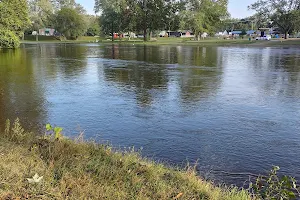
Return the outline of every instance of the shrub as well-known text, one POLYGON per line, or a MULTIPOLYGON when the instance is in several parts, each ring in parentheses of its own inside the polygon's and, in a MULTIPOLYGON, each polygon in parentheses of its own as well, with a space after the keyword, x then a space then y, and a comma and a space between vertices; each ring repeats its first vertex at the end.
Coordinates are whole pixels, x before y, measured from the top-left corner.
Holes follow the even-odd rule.
POLYGON ((270 172, 268 176, 259 176, 254 184, 251 184, 251 187, 255 196, 260 198, 261 199, 278 199, 282 200, 295 199, 300 197, 298 187, 297 187, 295 178, 288 176, 279 177, 276 172, 280 169, 278 166, 274 166, 272 170, 270 172))
POLYGON ((20 43, 20 41, 17 35, 12 31, 8 30, 0 29, 0 48, 15 48, 19 47, 20 43))

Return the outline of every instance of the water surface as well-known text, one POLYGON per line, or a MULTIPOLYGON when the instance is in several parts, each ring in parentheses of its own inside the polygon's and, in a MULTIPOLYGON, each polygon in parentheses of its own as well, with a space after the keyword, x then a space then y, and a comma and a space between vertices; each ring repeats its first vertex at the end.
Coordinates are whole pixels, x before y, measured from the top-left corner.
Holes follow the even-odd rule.
POLYGON ((300 114, 300 48, 268 48, 161 46, 112 45, 78 44, 43 44, 39 45, 25 45, 19 50, 0 50, 0 125, 8 118, 12 119, 19 117, 26 127, 31 128, 39 127, 48 122, 65 128, 65 135, 74 136, 83 130, 87 138, 93 138, 99 141, 108 141, 117 147, 143 147, 143 155, 176 165, 198 162, 201 175, 214 180, 241 185, 249 177, 228 175, 219 171, 234 173, 263 173, 273 165, 281 166, 282 172, 300 178, 300 128, 299 124, 300 114))

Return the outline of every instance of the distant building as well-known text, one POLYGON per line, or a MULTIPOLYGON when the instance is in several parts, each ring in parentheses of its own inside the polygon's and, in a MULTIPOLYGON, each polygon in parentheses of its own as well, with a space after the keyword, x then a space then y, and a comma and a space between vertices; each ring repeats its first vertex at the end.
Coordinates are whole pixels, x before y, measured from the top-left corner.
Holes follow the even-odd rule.
POLYGON ((206 38, 208 35, 208 33, 204 32, 205 33, 201 34, 201 38, 206 38))
POLYGON ((49 28, 42 28, 44 29, 39 29, 39 35, 46 36, 54 36, 55 34, 55 29, 49 28))
POLYGON ((167 31, 168 37, 181 37, 181 32, 177 31, 167 31))
POLYGON ((252 35, 256 34, 256 31, 254 30, 249 30, 245 32, 248 34, 246 35, 252 35))
POLYGON ((168 35, 166 31, 161 31, 159 34, 160 37, 167 37, 168 35))
POLYGON ((232 31, 230 35, 234 36, 238 36, 243 33, 242 32, 242 31, 232 31))
POLYGON ((183 31, 181 31, 181 37, 194 37, 194 36, 192 32, 193 31, 185 30, 183 31))
POLYGON ((158 35, 161 37, 166 37, 164 36, 171 37, 194 37, 193 33, 191 32, 193 31, 185 30, 182 30, 178 31, 163 31, 158 35))

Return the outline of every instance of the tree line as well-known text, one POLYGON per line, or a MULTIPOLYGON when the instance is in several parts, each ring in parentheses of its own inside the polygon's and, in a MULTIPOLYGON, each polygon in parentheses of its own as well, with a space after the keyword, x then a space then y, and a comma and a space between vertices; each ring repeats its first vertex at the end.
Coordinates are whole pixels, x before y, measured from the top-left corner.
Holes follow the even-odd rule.
POLYGON ((277 27, 281 33, 285 34, 285 38, 287 38, 287 35, 291 33, 300 31, 300 0, 258 0, 257 2, 249 6, 249 9, 256 10, 256 16, 257 20, 262 24, 267 27, 277 27))
MULTIPOLYGON (((19 46, 19 41, 24 32, 37 31, 42 28, 53 28, 64 37, 68 39, 76 39, 84 34, 89 35, 99 35, 100 31, 104 35, 112 35, 114 32, 119 33, 132 32, 143 34, 146 41, 154 31, 165 30, 188 30, 192 31, 197 39, 203 33, 214 33, 221 30, 227 29, 233 23, 227 10, 228 0, 95 0, 95 4, 94 9, 98 16, 88 15, 82 5, 77 4, 75 0, 0 0, 0 48, 11 48, 19 46)), ((236 20, 236 27, 249 27, 257 29, 260 27, 268 28, 275 27, 286 36, 291 33, 300 31, 300 0, 259 0, 248 8, 256 11, 255 15, 241 21, 236 20)))
POLYGON ((68 39, 76 39, 86 33, 93 35, 99 34, 100 30, 98 20, 95 16, 91 15, 87 15, 85 10, 82 5, 76 3, 75 0, 28 0, 29 10, 29 16, 31 20, 31 25, 28 30, 33 30, 37 31, 42 28, 54 28, 57 32, 61 34, 68 39))
POLYGON ((179 0, 181 1, 173 0, 95 0, 95 11, 101 13, 100 22, 102 30, 105 34, 110 34, 114 32, 120 33, 133 31, 134 32, 143 33, 145 41, 153 31, 162 30, 191 30, 196 36, 200 36, 203 32, 211 33, 216 31, 217 24, 221 22, 221 19, 229 15, 227 11, 228 0, 179 0))
POLYGON ((98 18, 92 15, 87 15, 85 10, 81 5, 76 3, 75 0, 0 0, 0 48, 11 48, 18 47, 21 39, 24 33, 29 33, 33 31, 39 32, 38 31, 43 28, 54 28, 60 36, 69 39, 76 39, 84 34, 93 35, 99 34, 100 30, 99 22, 98 18))

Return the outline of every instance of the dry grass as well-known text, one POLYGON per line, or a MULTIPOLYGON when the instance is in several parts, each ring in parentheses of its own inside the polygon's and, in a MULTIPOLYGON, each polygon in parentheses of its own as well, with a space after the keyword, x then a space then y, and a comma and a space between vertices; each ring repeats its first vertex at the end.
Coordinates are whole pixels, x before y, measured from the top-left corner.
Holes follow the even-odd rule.
POLYGON ((18 139, 15 135, 17 130, 22 130, 17 123, 12 128, 6 129, 5 133, 0 133, 0 199, 113 199, 188 199, 237 200, 250 199, 250 195, 245 191, 239 191, 235 188, 216 187, 209 183, 201 180, 192 169, 184 170, 177 170, 168 168, 163 165, 141 158, 138 153, 132 151, 126 152, 115 152, 108 146, 92 143, 68 140, 69 139, 55 139, 48 136, 38 137, 24 131, 18 136, 23 139, 18 139), (29 184, 26 178, 30 178, 36 173, 44 177, 40 183, 29 184))

